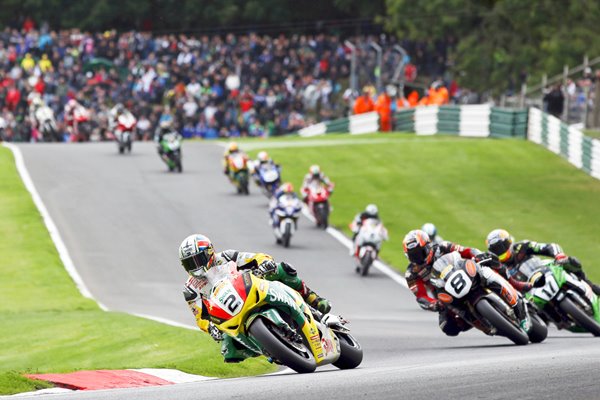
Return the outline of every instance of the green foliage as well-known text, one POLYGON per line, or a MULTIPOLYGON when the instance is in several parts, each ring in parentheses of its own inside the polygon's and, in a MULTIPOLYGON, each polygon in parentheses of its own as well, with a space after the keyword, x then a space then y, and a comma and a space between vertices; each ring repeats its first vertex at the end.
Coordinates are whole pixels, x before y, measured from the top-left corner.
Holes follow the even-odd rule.
MULTIPOLYGON (((218 346, 208 335, 196 331, 178 328, 123 314, 101 311, 95 303, 81 296, 64 269, 42 220, 16 171, 10 150, 0 147, 0 235, 3 239, 0 243, 0 395, 35 390, 50 385, 22 378, 22 373, 42 373, 67 372, 81 369, 174 368, 201 375, 229 377, 266 373, 276 368, 262 359, 249 360, 235 365, 223 363, 218 346)), ((187 308, 182 298, 181 306, 187 308)))
POLYGON ((526 239, 559 243, 567 253, 580 258, 591 279, 600 280, 600 268, 597 264, 598 251, 597 238, 600 234, 600 211, 597 200, 600 196, 600 182, 572 166, 556 155, 533 143, 521 140, 476 139, 447 136, 422 137, 404 134, 362 136, 326 135, 319 139, 288 139, 290 147, 284 148, 286 141, 241 144, 242 149, 252 148, 252 155, 272 144, 268 151, 274 160, 282 164, 283 178, 298 187, 310 165, 318 161, 323 171, 337 184, 331 199, 334 210, 331 215, 331 223, 349 234, 348 225, 354 216, 369 203, 377 204, 382 218, 390 233, 390 242, 383 245, 382 258, 403 272, 407 263, 402 251, 402 239, 409 230, 419 228, 426 222, 434 222, 445 239, 483 249, 485 237, 491 230, 502 227, 508 230, 519 240, 526 239))
MULTIPOLYGON (((185 31, 205 31, 220 32, 239 31, 242 26, 267 31, 269 25, 294 27, 294 23, 302 22, 301 30, 314 28, 319 20, 334 20, 358 18, 367 20, 384 11, 384 0, 376 0, 368 2, 357 0, 337 0, 333 2, 319 2, 312 0, 298 0, 292 3, 276 0, 145 0, 129 0, 120 2, 108 0, 83 0, 75 2, 71 0, 3 0, 0 27, 14 23, 20 17, 30 16, 37 22, 48 21, 53 28, 60 27, 67 28, 76 27, 87 30, 124 29, 141 28, 145 21, 150 21, 154 30, 185 31)), ((272 32, 279 33, 279 29, 272 32)))
POLYGON ((549 0, 531 2, 518 0, 489 0, 485 1, 467 0, 432 0, 421 2, 402 0, 386 0, 387 11, 386 28, 402 37, 419 40, 436 40, 454 36, 459 43, 450 55, 460 83, 478 90, 492 90, 499 92, 507 89, 509 79, 518 85, 522 74, 529 74, 529 83, 537 83, 542 73, 551 75, 560 73, 564 65, 579 65, 587 53, 591 57, 600 55, 600 43, 594 39, 600 32, 600 3, 595 0, 582 0, 573 2, 549 0))

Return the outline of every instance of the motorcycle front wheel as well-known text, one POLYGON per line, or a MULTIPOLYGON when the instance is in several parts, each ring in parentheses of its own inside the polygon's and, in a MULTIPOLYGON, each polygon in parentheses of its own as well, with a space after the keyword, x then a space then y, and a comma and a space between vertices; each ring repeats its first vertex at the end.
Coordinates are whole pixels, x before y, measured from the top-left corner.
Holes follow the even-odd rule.
POLYGON ((600 325, 592 317, 587 314, 579 307, 569 298, 565 297, 560 303, 560 307, 562 311, 569 315, 579 326, 584 328, 595 336, 600 336, 600 325))
POLYGON ((337 361, 332 364, 340 369, 351 369, 355 368, 361 364, 363 357, 363 352, 360 344, 350 334, 341 332, 335 332, 335 333, 339 340, 341 353, 337 361))
POLYGON ((495 327, 498 329, 499 333, 511 340, 514 343, 518 345, 525 345, 529 343, 529 338, 525 332, 508 320, 508 318, 495 308, 486 300, 482 299, 475 306, 478 312, 495 327))
POLYGON ((252 324, 249 328, 250 334, 257 339, 266 352, 275 360, 299 373, 312 373, 316 368, 316 362, 312 353, 304 344, 292 343, 278 332, 278 328, 274 326, 271 322, 259 317, 252 324))
POLYGON ((529 338, 532 343, 540 343, 546 339, 548 332, 547 326, 538 314, 531 314, 531 328, 528 333, 529 338))

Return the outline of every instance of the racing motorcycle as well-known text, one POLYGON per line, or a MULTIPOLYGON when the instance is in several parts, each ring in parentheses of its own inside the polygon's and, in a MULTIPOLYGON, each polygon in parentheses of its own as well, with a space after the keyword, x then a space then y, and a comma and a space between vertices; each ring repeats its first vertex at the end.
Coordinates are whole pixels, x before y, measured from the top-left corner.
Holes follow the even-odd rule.
POLYGON ((341 369, 349 369, 357 367, 362 361, 363 355, 361 346, 346 327, 347 322, 340 317, 330 314, 323 315, 306 304, 299 293, 280 282, 264 280, 248 271, 243 272, 237 271, 235 262, 231 262, 216 266, 207 271, 207 282, 201 289, 204 304, 209 313, 211 322, 223 333, 228 335, 254 353, 267 357, 269 361, 286 366, 300 373, 311 373, 319 366, 331 364, 341 369))
POLYGON ((249 190, 248 186, 249 172, 248 159, 246 155, 240 152, 231 154, 227 157, 227 161, 229 169, 229 176, 231 181, 237 189, 237 192, 240 194, 249 195, 249 190))
POLYGON ((89 141, 91 136, 92 130, 92 124, 90 112, 85 107, 81 106, 77 106, 73 112, 73 117, 77 124, 77 133, 75 141, 89 141))
POLYGON ((169 171, 173 171, 177 170, 180 174, 182 171, 181 139, 181 137, 178 132, 171 132, 162 136, 162 140, 159 144, 162 150, 162 158, 164 162, 168 165, 169 171))
POLYGON ((60 141, 60 139, 56 122, 53 110, 49 107, 45 105, 42 105, 35 110, 35 118, 40 131, 45 141, 60 141))
MULTIPOLYGON (((368 218, 363 221, 354 241, 354 254, 357 264, 355 271, 363 276, 367 275, 370 267, 377 258, 381 247, 382 242, 388 238, 387 230, 379 220, 374 218, 368 218)), ((351 225, 351 229, 355 231, 355 224, 354 221, 351 225)))
POLYGON ((254 166, 255 170, 254 172, 255 178, 255 182, 259 187, 264 195, 269 199, 275 193, 276 189, 280 186, 281 182, 281 170, 279 166, 275 164, 271 163, 267 163, 263 165, 259 164, 254 166))
MULTIPOLYGON (((491 336, 498 335, 505 336, 517 345, 526 345, 529 341, 536 343, 543 341, 547 336, 547 326, 537 313, 535 307, 525 299, 523 299, 529 314, 530 328, 528 332, 521 328, 520 323, 513 309, 506 301, 484 285, 481 275, 481 266, 472 260, 461 259, 459 252, 453 252, 441 257, 434 263, 431 284, 437 288, 437 297, 447 309, 462 318, 465 322, 491 336)), ((515 303, 519 294, 507 281, 502 290, 508 298, 513 299, 515 303)), ((490 269, 490 273, 496 273, 490 269)))
POLYGON ((274 233, 278 243, 283 245, 285 248, 289 247, 290 241, 294 231, 297 229, 297 220, 300 214, 302 207, 301 201, 295 196, 282 195, 277 199, 273 199, 276 204, 273 212, 276 219, 277 225, 273 227, 274 233))
POLYGON ((328 219, 330 211, 329 199, 331 192, 322 182, 312 182, 307 189, 307 201, 308 207, 315 220, 318 227, 324 229, 328 228, 328 219))
POLYGON ((558 265, 552 260, 543 260, 536 257, 532 257, 520 265, 514 274, 515 279, 520 280, 536 279, 536 275, 542 275, 545 279, 545 286, 530 290, 526 295, 539 309, 543 318, 553 323, 560 329, 566 329, 576 332, 588 332, 600 337, 600 299, 592 290, 589 284, 575 275, 566 271, 562 266, 558 265))
POLYGON ((117 127, 115 131, 115 137, 117 141, 119 153, 123 154, 126 149, 129 154, 132 148, 133 134, 137 121, 135 117, 130 113, 126 112, 121 114, 117 119, 117 127))

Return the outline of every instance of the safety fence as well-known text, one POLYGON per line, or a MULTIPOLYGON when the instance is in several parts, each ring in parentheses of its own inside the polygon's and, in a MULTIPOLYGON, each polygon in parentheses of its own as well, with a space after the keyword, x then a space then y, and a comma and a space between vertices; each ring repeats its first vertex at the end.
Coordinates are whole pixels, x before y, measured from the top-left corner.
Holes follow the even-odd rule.
POLYGON ((528 133, 528 139, 543 146, 554 153, 563 157, 576 167, 581 169, 595 178, 600 179, 600 140, 585 136, 582 131, 573 127, 570 127, 559 119, 543 112, 535 108, 529 108, 528 133))
POLYGON ((342 133, 361 134, 379 132, 379 116, 377 112, 370 112, 362 114, 354 115, 347 118, 342 118, 313 125, 307 127, 302 129, 298 132, 300 136, 308 137, 332 133, 342 133))
POLYGON ((400 110, 395 116, 396 130, 414 132, 419 135, 431 135, 440 133, 474 137, 526 137, 527 121, 527 111, 523 110, 496 108, 489 105, 464 105, 462 106, 436 106, 420 107, 400 110))

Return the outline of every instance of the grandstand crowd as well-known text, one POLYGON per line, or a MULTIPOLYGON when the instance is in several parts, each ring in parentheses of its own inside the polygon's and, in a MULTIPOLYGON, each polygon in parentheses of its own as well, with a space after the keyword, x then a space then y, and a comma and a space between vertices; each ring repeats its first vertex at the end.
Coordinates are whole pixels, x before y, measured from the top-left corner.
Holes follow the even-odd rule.
MULTIPOLYGON (((308 35, 259 35, 255 33, 219 36, 106 31, 93 33, 73 29, 56 31, 27 19, 20 28, 6 28, 0 32, 0 130, 5 140, 28 141, 37 137, 28 109, 32 96, 37 93, 54 112, 59 127, 64 134, 64 105, 71 99, 77 99, 90 112, 93 123, 92 141, 107 138, 109 109, 117 103, 123 103, 138 119, 137 128, 141 139, 151 139, 158 122, 171 117, 176 128, 186 137, 253 136, 274 135, 292 132, 312 123, 346 115, 354 109, 354 101, 361 93, 348 92, 351 50, 339 36, 322 34, 308 35)), ((357 46, 361 62, 364 83, 376 81, 375 57, 369 44, 376 40, 384 48, 382 77, 388 80, 400 60, 392 47, 398 43, 389 38, 363 36, 350 38, 357 46)), ((406 68, 410 75, 421 69, 435 77, 445 72, 447 48, 453 43, 404 43, 403 47, 416 56, 406 68)), ((384 88, 374 88, 370 95, 375 99, 384 88)))

